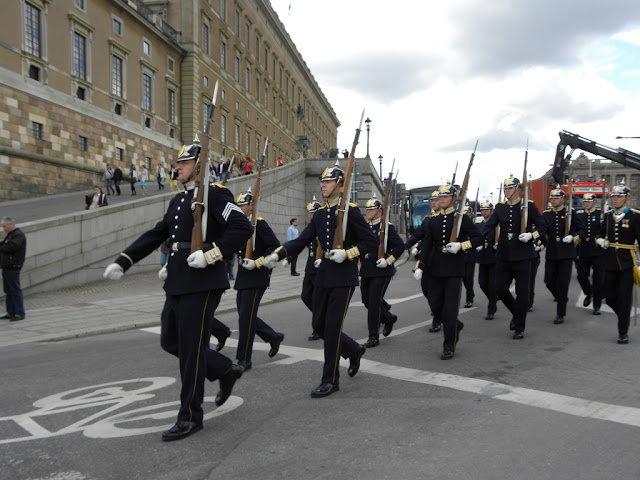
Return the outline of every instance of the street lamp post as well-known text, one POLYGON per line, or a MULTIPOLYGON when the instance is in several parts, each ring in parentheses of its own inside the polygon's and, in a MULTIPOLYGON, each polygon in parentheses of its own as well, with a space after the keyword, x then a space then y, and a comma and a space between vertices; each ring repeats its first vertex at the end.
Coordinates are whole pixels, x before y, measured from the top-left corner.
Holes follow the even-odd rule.
POLYGON ((382 166, 383 156, 381 155, 377 158, 379 159, 380 169, 380 177, 382 180, 382 166))
POLYGON ((371 120, 367 117, 366 121, 365 119, 367 134, 367 149, 366 158, 370 158, 369 155, 369 138, 370 126, 371 120))

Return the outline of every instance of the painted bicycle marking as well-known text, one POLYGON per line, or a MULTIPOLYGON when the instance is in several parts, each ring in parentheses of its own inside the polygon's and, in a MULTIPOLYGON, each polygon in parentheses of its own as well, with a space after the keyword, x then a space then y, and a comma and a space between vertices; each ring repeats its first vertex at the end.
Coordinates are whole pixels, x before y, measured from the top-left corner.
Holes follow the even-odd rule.
MULTIPOLYGON (((152 392, 173 384, 176 380, 170 377, 149 377, 113 382, 80 388, 47 396, 33 403, 36 410, 21 414, 0 418, 0 444, 11 443, 49 438, 79 432, 90 438, 114 438, 148 434, 163 431, 172 427, 180 402, 176 401, 153 405, 148 405, 130 410, 122 410, 137 403, 150 400, 156 396, 152 392), (44 419, 55 415, 68 414, 88 408, 92 413, 82 419, 57 430, 46 429, 42 424, 44 419), (21 427, 28 435, 7 438, 10 431, 15 430, 15 426, 21 427), (105 408, 95 412, 100 406, 105 408)), ((224 405, 205 414, 203 419, 207 420, 224 414, 242 405, 243 399, 231 395, 224 405)), ((204 402, 214 403, 215 397, 205 397, 204 402)))

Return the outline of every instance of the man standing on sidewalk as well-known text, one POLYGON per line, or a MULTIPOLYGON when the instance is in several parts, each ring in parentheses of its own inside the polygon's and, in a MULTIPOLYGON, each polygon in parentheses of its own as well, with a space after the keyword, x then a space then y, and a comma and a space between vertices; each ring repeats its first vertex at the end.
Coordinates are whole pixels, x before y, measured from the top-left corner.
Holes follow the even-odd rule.
POLYGON ((130 267, 150 254, 168 238, 172 241, 170 260, 159 272, 160 279, 165 281, 166 300, 161 316, 161 345, 164 350, 178 357, 181 381, 180 407, 176 424, 162 434, 162 441, 180 440, 203 428, 203 407, 205 378, 211 381, 220 380, 220 390, 215 400, 216 405, 220 406, 230 397, 235 381, 241 377, 243 369, 228 358, 209 347, 211 322, 223 293, 230 286, 223 257, 229 257, 251 236, 253 228, 234 200, 228 189, 217 185, 208 185, 207 226, 203 236, 203 249, 191 253, 191 240, 194 221, 191 205, 194 200, 195 180, 199 165, 200 145, 195 144, 182 148, 177 161, 180 181, 186 189, 172 198, 166 213, 156 226, 142 235, 106 268, 103 277, 118 281, 130 267))
MULTIPOLYGON (((292 218, 290 221, 290 227, 288 227, 286 237, 286 241, 289 242, 295 240, 299 235, 297 228, 298 222, 296 218, 292 218)), ((291 269, 291 276, 298 276, 300 275, 296 270, 297 255, 289 257, 291 269)))
POLYGON ((122 183, 123 175, 122 171, 118 165, 115 165, 115 169, 113 175, 113 180, 118 197, 120 195, 121 195, 120 185, 121 181, 122 183))
POLYGON ((113 187, 113 180, 114 170, 112 169, 110 164, 107 164, 106 167, 105 171, 103 175, 103 179, 105 183, 105 188, 107 191, 107 195, 110 195, 112 190, 114 194, 115 193, 115 189, 113 187))
POLYGON ((25 313, 23 301, 23 296, 20 284, 20 273, 25 260, 26 250, 26 238, 24 234, 20 229, 16 227, 13 221, 10 217, 3 217, 1 221, 3 230, 7 233, 6 237, 0 242, 0 267, 2 268, 3 286, 6 298, 6 306, 7 312, 2 318, 11 320, 11 322, 25 319, 25 313))

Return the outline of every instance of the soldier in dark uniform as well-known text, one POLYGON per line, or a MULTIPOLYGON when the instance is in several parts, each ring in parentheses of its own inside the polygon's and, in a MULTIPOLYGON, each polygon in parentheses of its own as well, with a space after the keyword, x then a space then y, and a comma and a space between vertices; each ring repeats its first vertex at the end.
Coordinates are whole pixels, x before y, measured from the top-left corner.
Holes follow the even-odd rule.
MULTIPOLYGON (((367 317, 369 337, 365 344, 368 349, 379 345, 379 337, 380 325, 384 323, 383 336, 390 336, 394 324, 398 317, 390 312, 390 305, 384 300, 384 296, 391 280, 395 274, 396 270, 394 263, 404 252, 404 243, 391 223, 387 222, 385 235, 388 235, 386 253, 379 259, 379 252, 365 255, 361 262, 360 274, 361 280, 361 292, 362 300, 368 312, 367 317)), ((366 216, 372 232, 379 239, 383 204, 374 196, 366 202, 366 216)))
POLYGON ((618 319, 618 344, 625 344, 629 343, 628 334, 636 265, 636 256, 638 247, 634 244, 640 241, 640 211, 628 208, 627 204, 630 190, 623 184, 614 187, 611 193, 611 200, 613 209, 605 213, 600 232, 600 237, 596 241, 599 247, 606 248, 605 281, 605 296, 607 304, 614 310, 618 319))
POLYGON ((360 345, 342 331, 349 303, 355 287, 358 286, 358 257, 376 252, 378 244, 377 239, 367 224, 356 204, 349 204, 346 231, 342 248, 334 249, 332 245, 337 225, 336 217, 339 200, 339 189, 344 180, 344 172, 337 163, 335 167, 325 169, 321 177, 321 188, 325 204, 314 215, 311 221, 297 239, 287 242, 268 257, 267 261, 272 264, 289 255, 297 255, 316 237, 325 255, 318 268, 313 297, 313 329, 324 339, 324 364, 321 384, 311 392, 311 397, 323 397, 339 390, 339 357, 349 358, 350 362, 348 370, 349 376, 354 376, 359 370, 361 357, 366 351, 365 345, 360 345))
POLYGON ((513 339, 523 339, 529 302, 529 285, 532 263, 535 258, 535 252, 534 241, 541 237, 545 232, 545 227, 541 215, 534 203, 530 200, 526 208, 528 212, 526 232, 521 233, 521 196, 522 186, 519 180, 511 175, 504 183, 505 200, 496 206, 494 212, 484 226, 489 230, 499 225, 500 233, 497 252, 496 277, 496 290, 498 297, 513 315, 509 330, 514 330, 513 339), (515 280, 516 299, 509 290, 512 280, 515 280))
MULTIPOLYGON (((264 257, 281 245, 269 225, 262 217, 257 217, 255 225, 255 238, 253 244, 252 258, 245 258, 246 244, 242 247, 238 253, 241 260, 233 288, 237 291, 236 301, 239 317, 239 335, 236 358, 245 371, 251 369, 252 365, 251 361, 253 342, 256 334, 271 346, 268 356, 273 357, 277 354, 281 343, 284 338, 284 334, 276 332, 257 315, 258 310, 261 299, 270 283, 271 269, 264 265, 264 257)), ((238 195, 236 202, 245 215, 250 216, 253 196, 250 190, 246 193, 238 195)))
POLYGON ((475 225, 467 215, 460 217, 461 227, 457 238, 468 238, 462 242, 450 242, 455 220, 456 212, 453 205, 457 197, 456 187, 448 184, 442 186, 439 191, 441 212, 430 220, 425 238, 420 263, 414 274, 416 279, 421 279, 423 270, 429 265, 429 271, 428 288, 429 302, 434 311, 434 316, 441 318, 444 329, 444 338, 442 360, 453 359, 460 332, 465 325, 457 319, 463 278, 465 273, 464 252, 479 245, 482 240, 475 225))
POLYGON ((228 189, 218 184, 207 187, 208 205, 203 215, 207 215, 207 230, 203 237, 205 247, 190 254, 193 219, 192 205, 200 146, 196 144, 182 148, 178 160, 179 179, 186 189, 171 199, 166 213, 154 228, 145 233, 123 252, 105 270, 104 277, 117 281, 134 264, 153 252, 168 236, 172 241, 172 251, 166 266, 164 287, 166 299, 161 318, 161 345, 164 350, 178 357, 182 384, 177 423, 161 437, 166 441, 181 439, 201 429, 203 418, 204 381, 220 379, 220 391, 215 400, 218 407, 227 400, 237 379, 242 375, 243 369, 221 354, 209 348, 210 324, 222 294, 229 286, 223 257, 230 257, 250 236, 253 230, 250 223, 237 205, 228 189))
POLYGON ((487 315, 485 316, 485 320, 493 320, 495 314, 497 310, 496 277, 496 260, 495 227, 491 228, 486 228, 486 224, 493 213, 494 207, 491 202, 485 201, 480 206, 480 211, 484 221, 478 226, 484 240, 484 242, 476 248, 477 253, 476 260, 479 266, 478 281, 481 289, 488 299, 487 315))
POLYGON ((595 207, 595 198, 593 194, 588 193, 583 196, 584 209, 577 212, 576 217, 581 227, 583 234, 577 248, 578 259, 577 264, 577 277, 585 296, 583 306, 588 307, 593 300, 593 315, 600 315, 601 302, 604 296, 604 271, 605 259, 604 250, 596 245, 595 241, 600 232, 603 215, 602 209, 595 207), (591 269, 593 272, 591 280, 591 269))
MULTIPOLYGON (((474 289, 476 254, 476 249, 471 249, 463 253, 463 257, 465 261, 465 273, 463 281, 465 287, 466 297, 464 308, 472 308, 475 295, 474 289)), ((464 214, 469 217, 471 221, 475 224, 475 215, 469 204, 466 204, 464 210, 464 214)), ((464 237, 460 239, 461 242, 468 239, 464 237)))
POLYGON ((565 206, 565 192, 559 188, 550 191, 550 198, 551 208, 544 211, 542 216, 545 224, 547 240, 546 242, 545 271, 544 281, 547 288, 552 294, 556 302, 556 314, 553 324, 562 324, 566 315, 566 308, 568 300, 568 293, 571 276, 572 266, 576 256, 575 240, 582 236, 576 225, 576 217, 572 214, 567 235, 566 222, 567 212, 571 210, 571 205, 565 206))
MULTIPOLYGON (((427 217, 423 219, 421 226, 416 231, 407 241, 406 247, 410 254, 417 259, 416 268, 420 268, 423 272, 420 279, 421 285, 421 289, 425 298, 429 301, 427 286, 428 285, 429 265, 424 265, 420 266, 420 249, 417 247, 422 245, 422 240, 426 234, 428 226, 429 220, 439 214, 440 210, 439 190, 434 190, 430 198, 432 210, 431 214, 427 217)), ((442 322, 439 316, 438 318, 433 308, 429 303, 433 317, 432 323, 429 329, 431 333, 439 332, 442 327, 442 322)))
MULTIPOLYGON (((318 267, 321 260, 316 258, 317 246, 317 240, 315 237, 308 245, 308 255, 304 274, 301 296, 303 302, 312 313, 312 301, 315 282, 318 267)), ((313 196, 312 200, 307 206, 308 220, 311 221, 315 212, 321 207, 321 203, 317 201, 315 196, 313 196)), ((321 338, 319 334, 313 329, 311 334, 308 338, 309 341, 314 341, 321 338)))

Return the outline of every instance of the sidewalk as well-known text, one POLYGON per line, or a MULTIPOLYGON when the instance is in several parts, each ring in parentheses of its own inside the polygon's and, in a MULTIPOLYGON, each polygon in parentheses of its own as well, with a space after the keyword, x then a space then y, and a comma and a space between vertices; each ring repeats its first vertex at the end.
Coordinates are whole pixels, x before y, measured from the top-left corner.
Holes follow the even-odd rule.
MULTIPOLYGON (((18 322, 0 319, 0 347, 36 342, 61 340, 159 325, 161 311, 164 304, 164 291, 156 272, 134 273, 130 271, 119 281, 100 281, 78 287, 31 295, 25 298, 26 319, 18 322)), ((279 266, 272 272, 271 285, 262 298, 261 305, 298 298, 301 292, 303 275, 291 276, 290 269, 279 266)), ((236 311, 236 292, 231 288, 223 294, 217 313, 236 311)))

